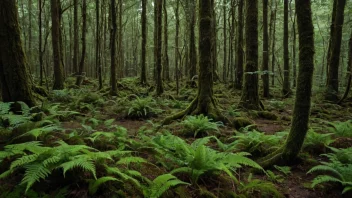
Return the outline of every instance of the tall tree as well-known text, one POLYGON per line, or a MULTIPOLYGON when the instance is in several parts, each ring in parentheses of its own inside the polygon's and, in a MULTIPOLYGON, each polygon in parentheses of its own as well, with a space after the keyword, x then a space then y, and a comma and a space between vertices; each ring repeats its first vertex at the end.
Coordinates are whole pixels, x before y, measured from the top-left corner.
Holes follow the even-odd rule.
POLYGON ((155 56, 156 62, 156 93, 159 97, 164 91, 163 89, 162 74, 162 11, 163 5, 162 7, 163 1, 161 0, 155 0, 156 11, 156 20, 157 28, 156 33, 157 31, 157 37, 155 45, 156 47, 156 58, 155 56))
POLYGON ((260 164, 265 168, 277 164, 286 164, 294 162, 302 147, 308 128, 309 117, 311 104, 311 95, 314 66, 314 28, 312 20, 311 4, 311 0, 296 0, 295 4, 297 13, 297 19, 299 38, 299 70, 297 82, 296 96, 292 121, 292 127, 284 145, 276 151, 272 153, 260 160, 260 164))
POLYGON ((212 59, 213 50, 215 50, 213 28, 214 28, 213 23, 214 18, 213 11, 213 5, 212 0, 203 0, 199 2, 199 56, 199 67, 198 90, 197 97, 191 102, 190 106, 183 111, 169 117, 165 118, 162 124, 169 124, 173 120, 181 118, 189 114, 195 115, 199 114, 203 114, 209 116, 215 120, 228 121, 219 111, 213 95, 213 70, 212 65, 213 57, 212 59))
POLYGON ((35 102, 34 97, 32 91, 32 84, 28 70, 29 65, 28 65, 22 44, 21 39, 20 27, 19 25, 17 5, 16 1, 8 0, 2 0, 0 3, 0 89, 3 101, 6 102, 22 101, 30 106, 34 106, 35 102))
POLYGON ((78 0, 74 0, 74 45, 73 62, 73 71, 76 75, 78 72, 78 66, 79 42, 79 32, 78 15, 78 0))
POLYGON ((52 44, 53 50, 54 70, 54 82, 53 89, 56 90, 64 89, 64 70, 62 62, 61 53, 62 52, 61 47, 62 46, 60 41, 61 35, 60 25, 61 17, 61 5, 60 0, 51 0, 51 6, 52 32, 52 44))
POLYGON ((111 60, 111 64, 110 79, 111 87, 110 94, 113 95, 117 95, 117 80, 116 71, 117 67, 116 52, 116 43, 117 29, 117 25, 116 0, 111 0, 110 5, 111 22, 110 39, 110 48, 111 60))
POLYGON ((257 110, 262 109, 259 98, 258 87, 258 74, 256 73, 258 70, 258 0, 246 0, 246 18, 245 31, 246 53, 246 64, 245 68, 244 79, 241 98, 239 106, 244 107, 242 108, 257 110))
POLYGON ((236 60, 235 77, 235 82, 234 86, 235 88, 240 90, 242 89, 243 69, 244 53, 243 49, 244 49, 243 43, 243 39, 244 19, 243 14, 244 0, 239 0, 238 9, 238 18, 237 37, 236 55, 235 62, 236 60))
POLYGON ((175 0, 177 1, 176 4, 175 16, 176 20, 176 27, 175 44, 175 69, 176 87, 176 93, 178 96, 179 92, 179 64, 180 60, 179 43, 179 33, 180 19, 179 14, 180 0, 175 0))
POLYGON ((346 0, 334 0, 334 9, 332 15, 332 22, 330 31, 330 39, 327 65, 328 69, 327 84, 327 88, 325 92, 325 99, 332 101, 336 101, 338 98, 339 77, 338 72, 339 74, 339 68, 340 56, 342 36, 342 31, 344 20, 344 9, 346 4, 346 0))
POLYGON ((282 93, 284 97, 288 97, 291 93, 290 82, 290 76, 289 57, 289 49, 288 42, 289 38, 288 23, 288 0, 284 0, 284 37, 283 41, 284 51, 284 77, 282 93))
POLYGON ((100 0, 96 0, 96 37, 96 55, 95 53, 96 59, 96 71, 98 76, 99 82, 99 90, 102 89, 103 85, 102 74, 102 69, 100 52, 101 48, 100 39, 101 41, 100 28, 100 0))
POLYGON ((164 23, 163 30, 164 28, 164 33, 163 52, 163 71, 164 75, 163 75, 165 80, 169 81, 170 79, 169 59, 168 52, 168 22, 167 7, 166 0, 162 0, 164 1, 163 4, 164 23))
POLYGON ((146 69, 146 53, 147 35, 148 35, 147 28, 147 0, 142 0, 142 14, 141 18, 142 34, 142 44, 141 49, 142 53, 141 62, 141 84, 143 85, 147 84, 146 69))
POLYGON ((265 73, 264 72, 263 79, 263 97, 269 97, 269 72, 268 74, 269 68, 269 45, 268 26, 268 0, 263 0, 263 66, 262 68, 265 73))
POLYGON ((223 32, 224 40, 223 51, 224 49, 223 56, 224 54, 223 61, 223 81, 225 82, 227 81, 226 76, 227 78, 227 0, 223 0, 223 32))
POLYGON ((82 9, 82 19, 83 23, 82 28, 82 39, 81 37, 82 43, 82 51, 80 63, 79 68, 79 74, 77 77, 76 85, 79 86, 80 86, 84 78, 84 72, 86 53, 86 41, 87 23, 87 4, 86 0, 83 0, 82 9))

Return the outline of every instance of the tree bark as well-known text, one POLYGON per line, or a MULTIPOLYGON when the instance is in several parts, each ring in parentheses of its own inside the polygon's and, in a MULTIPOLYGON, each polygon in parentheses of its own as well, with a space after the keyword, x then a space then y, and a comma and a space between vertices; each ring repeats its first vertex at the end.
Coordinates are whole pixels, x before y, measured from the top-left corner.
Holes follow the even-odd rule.
POLYGON ((243 14, 244 0, 239 0, 238 11, 238 20, 237 37, 236 56, 236 66, 235 79, 235 83, 234 87, 239 90, 243 89, 242 88, 243 82, 242 83, 243 77, 243 69, 244 53, 243 48, 244 50, 243 41, 243 32, 244 26, 243 22, 244 18, 243 14))
POLYGON ((51 6, 52 32, 52 44, 53 50, 54 70, 54 82, 53 89, 55 90, 59 90, 64 89, 64 69, 62 64, 61 53, 62 52, 60 43, 61 33, 60 27, 61 7, 60 0, 51 0, 51 6))
POLYGON ((117 65, 116 54, 116 42, 117 28, 117 24, 116 5, 116 0, 111 0, 111 9, 110 13, 111 15, 111 25, 110 40, 110 44, 111 64, 110 79, 111 87, 110 94, 114 96, 118 95, 117 94, 117 88, 116 69, 117 65))
POLYGON ((212 55, 215 48, 214 42, 213 25, 214 16, 213 13, 213 5, 211 0, 203 0, 199 2, 199 15, 200 19, 199 24, 199 60, 200 60, 199 64, 198 93, 196 98, 191 102, 190 106, 183 111, 171 116, 166 118, 162 123, 162 125, 169 124, 173 120, 178 119, 190 114, 195 115, 203 114, 208 116, 216 120, 227 122, 229 121, 222 115, 217 108, 217 105, 214 99, 213 94, 213 70, 212 63, 213 59, 212 55))
POLYGON ((168 20, 166 0, 162 0, 164 1, 163 3, 164 23, 163 30, 164 28, 164 40, 163 47, 164 45, 163 56, 163 70, 164 75, 163 75, 165 80, 168 81, 170 80, 169 60, 168 51, 168 20))
POLYGON ((330 48, 328 56, 328 69, 327 84, 327 88, 325 94, 325 99, 331 101, 335 101, 338 99, 339 77, 339 68, 340 56, 342 36, 342 31, 344 20, 344 10, 346 2, 346 0, 335 0, 334 7, 336 6, 335 15, 336 13, 335 17, 333 11, 333 22, 331 30, 332 32, 330 33, 332 37, 330 39, 330 45, 329 43, 330 48))
POLYGON ((84 71, 85 65, 86 47, 86 41, 87 23, 87 4, 86 0, 83 0, 82 9, 82 19, 83 23, 82 28, 82 53, 79 68, 79 75, 77 76, 76 85, 79 86, 80 86, 85 76, 84 71))
POLYGON ((29 67, 24 51, 21 40, 21 36, 18 15, 17 5, 16 1, 10 0, 2 0, 0 3, 0 81, 2 100, 5 102, 10 102, 21 101, 25 102, 29 106, 35 106, 35 102, 32 90, 33 85, 30 79, 30 75, 28 71, 29 67))
POLYGON ((79 37, 78 32, 79 32, 78 15, 78 0, 74 0, 74 45, 73 62, 73 71, 76 75, 78 72, 78 63, 79 45, 79 37))
POLYGON ((275 164, 288 164, 294 162, 302 147, 308 128, 309 117, 311 104, 312 84, 314 65, 314 28, 312 20, 311 4, 311 0, 296 0, 295 4, 297 13, 297 18, 299 37, 299 69, 295 102, 291 129, 285 143, 281 148, 258 161, 264 169, 275 164))
POLYGON ((289 38, 288 25, 288 4, 289 4, 288 0, 284 0, 284 37, 283 41, 284 51, 284 77, 282 93, 284 97, 288 97, 291 95, 290 80, 290 76, 289 57, 289 49, 288 42, 289 38))
POLYGON ((142 14, 141 18, 142 34, 142 44, 141 48, 142 52, 141 63, 141 83, 142 85, 146 85, 147 84, 146 69, 146 52, 147 36, 148 32, 147 31, 147 0, 142 0, 142 14))
POLYGON ((246 34, 245 38, 246 42, 246 64, 244 76, 244 80, 242 90, 241 100, 240 101, 239 106, 247 109, 258 110, 262 109, 259 98, 258 87, 258 73, 257 75, 258 67, 258 0, 246 0, 246 21, 245 30, 246 34))
POLYGON ((263 97, 269 97, 270 93, 269 95, 269 46, 268 42, 269 38, 268 33, 268 0, 263 0, 263 68, 262 68, 265 73, 263 75, 263 97))
POLYGON ((156 18, 157 20, 157 39, 155 44, 156 48, 156 72, 157 76, 156 81, 156 95, 159 96, 164 92, 163 88, 162 75, 162 15, 163 1, 161 0, 156 0, 155 4, 157 8, 156 18))
POLYGON ((226 82, 227 80, 227 48, 227 12, 227 0, 223 0, 223 31, 224 41, 223 50, 224 55, 223 60, 223 81, 226 82))

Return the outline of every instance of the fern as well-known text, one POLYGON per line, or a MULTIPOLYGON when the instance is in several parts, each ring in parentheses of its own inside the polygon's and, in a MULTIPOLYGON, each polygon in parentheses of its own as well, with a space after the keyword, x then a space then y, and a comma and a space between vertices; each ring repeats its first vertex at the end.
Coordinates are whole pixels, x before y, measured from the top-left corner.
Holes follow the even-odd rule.
POLYGON ((89 194, 94 195, 97 191, 100 186, 105 183, 111 181, 116 181, 121 182, 121 181, 113 177, 109 176, 104 176, 106 177, 102 177, 96 180, 90 180, 89 185, 89 189, 88 187, 89 194))
POLYGON ((127 117, 134 118, 146 118, 154 116, 155 116, 163 111, 157 107, 156 101, 152 98, 151 97, 143 98, 136 96, 136 99, 130 102, 128 106, 129 106, 128 110, 127 117))
POLYGON ((150 185, 146 187, 144 187, 143 193, 145 198, 157 198, 164 194, 167 190, 174 186, 181 185, 189 185, 189 183, 184 182, 178 179, 174 176, 170 174, 163 174, 165 175, 161 175, 154 179, 150 185))
POLYGON ((41 179, 45 179, 51 172, 48 168, 44 167, 44 165, 40 163, 37 163, 33 164, 29 164, 24 167, 26 170, 24 177, 22 180, 21 184, 26 184, 26 193, 32 185, 36 182, 37 182, 41 179))
POLYGON ((200 115, 196 116, 187 116, 186 118, 181 124, 184 128, 183 134, 184 133, 187 135, 191 135, 195 137, 199 134, 197 133, 204 134, 202 135, 207 134, 212 131, 219 132, 219 131, 218 127, 223 126, 224 126, 222 122, 212 122, 212 119, 209 118, 203 115, 200 115))
POLYGON ((124 157, 126 158, 122 158, 116 163, 119 164, 128 165, 132 163, 147 163, 148 161, 143 158, 139 157, 124 157))
POLYGON ((334 141, 331 137, 332 133, 325 134, 321 134, 316 132, 312 129, 309 129, 303 144, 303 149, 308 150, 315 150, 327 147, 330 144, 334 141))
POLYGON ((252 181, 252 174, 250 174, 247 180, 248 181, 242 181, 239 186, 237 190, 237 194, 239 195, 243 195, 245 197, 256 197, 254 193, 258 193, 260 196, 267 197, 284 198, 285 196, 283 195, 278 191, 273 183, 264 181, 257 179, 253 179, 252 181))
POLYGON ((248 166, 259 169, 262 169, 258 164, 249 158, 245 157, 249 153, 236 153, 238 154, 219 152, 208 147, 204 145, 208 142, 209 138, 210 137, 206 137, 205 140, 200 139, 196 141, 190 145, 180 138, 176 136, 170 135, 165 136, 159 136, 153 139, 153 146, 159 154, 159 159, 165 158, 169 162, 175 163, 175 165, 179 167, 175 169, 170 173, 175 173, 184 172, 190 175, 193 182, 196 183, 199 177, 204 174, 214 174, 219 171, 225 172, 227 174, 232 178, 235 179, 233 175, 233 171, 243 166, 248 166))
POLYGON ((330 126, 328 129, 328 130, 336 135, 336 136, 341 137, 348 137, 352 138, 352 120, 348 120, 350 121, 342 122, 327 122, 328 126, 329 124, 330 126))
POLYGON ((244 133, 237 133, 237 134, 234 138, 238 139, 236 140, 235 140, 234 144, 237 151, 244 151, 248 152, 252 154, 264 154, 271 151, 270 150, 278 147, 279 143, 283 140, 282 136, 276 135, 267 135, 261 132, 259 132, 255 130, 244 133))
POLYGON ((313 179, 312 184, 313 189, 317 185, 322 183, 331 182, 339 183, 345 188, 341 193, 345 193, 348 191, 352 190, 352 148, 344 149, 339 149, 331 148, 335 153, 323 154, 329 158, 329 162, 322 162, 322 164, 314 167, 307 172, 307 174, 315 172, 323 172, 326 174, 319 175, 313 179), (325 173, 331 173, 328 175, 325 173))
POLYGON ((49 125, 38 128, 33 129, 19 136, 18 139, 19 137, 28 136, 32 136, 37 140, 39 136, 44 136, 54 131, 60 131, 64 130, 60 127, 54 124, 50 124, 52 125, 49 125))

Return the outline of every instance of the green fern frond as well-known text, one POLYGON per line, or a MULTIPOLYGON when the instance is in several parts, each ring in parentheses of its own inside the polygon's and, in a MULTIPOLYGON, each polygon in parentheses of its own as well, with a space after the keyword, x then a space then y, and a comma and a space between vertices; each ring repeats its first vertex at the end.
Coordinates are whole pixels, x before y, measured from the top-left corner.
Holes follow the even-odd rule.
POLYGON ((169 189, 174 186, 179 185, 189 185, 189 183, 184 182, 178 179, 174 176, 170 174, 159 175, 156 179, 154 179, 151 185, 147 187, 143 190, 143 193, 146 198, 157 198, 159 197, 169 189))
POLYGON ((98 178, 97 180, 91 180, 89 183, 89 189, 88 187, 89 194, 94 195, 97 191, 101 185, 109 181, 116 181, 121 182, 121 181, 113 177, 109 176, 105 176, 105 177, 98 178))
POLYGON ((12 170, 8 169, 10 170, 7 170, 4 172, 0 174, 0 179, 3 179, 7 177, 12 174, 12 170))
POLYGON ((231 166, 237 167, 239 165, 244 165, 249 166, 260 170, 264 170, 263 169, 259 164, 252 160, 246 157, 239 155, 234 154, 230 154, 222 160, 224 162, 222 163, 229 164, 231 166))
POLYGON ((51 171, 43 166, 43 164, 39 163, 35 163, 37 164, 30 164, 25 166, 26 171, 23 179, 22 180, 21 184, 26 184, 26 193, 34 183, 40 181, 40 179, 45 179, 51 172, 51 171))
POLYGON ((11 104, 12 106, 13 102, 0 102, 0 116, 4 115, 9 114, 11 108, 11 104))
POLYGON ((52 164, 56 164, 60 162, 61 158, 58 156, 52 156, 48 158, 43 161, 44 168, 45 167, 47 167, 52 164))
POLYGON ((335 177, 327 175, 320 175, 316 177, 315 177, 312 182, 311 186, 313 189, 316 185, 327 182, 336 182, 341 183, 343 182, 339 179, 335 177))
POLYGON ((75 168, 80 168, 86 171, 88 171, 92 173, 95 179, 96 177, 96 171, 94 163, 90 160, 78 158, 79 159, 73 159, 72 161, 66 162, 60 165, 59 168, 60 166, 63 170, 64 177, 67 171, 72 169, 75 168))
POLYGON ((27 136, 31 136, 35 137, 36 140, 39 136, 48 134, 49 133, 55 131, 59 131, 63 130, 62 128, 56 125, 48 125, 46 126, 45 126, 38 128, 33 129, 19 136, 20 137, 27 136))
POLYGON ((148 161, 143 158, 139 157, 123 157, 125 158, 121 158, 116 164, 119 164, 128 165, 132 163, 138 163, 136 164, 143 163, 148 163, 148 161))
POLYGON ((333 173, 341 179, 343 178, 343 174, 342 176, 341 173, 336 169, 330 166, 326 165, 318 165, 316 166, 315 166, 308 171, 307 174, 318 171, 327 171, 333 173))
POLYGON ((118 176, 124 181, 128 181, 132 182, 133 185, 138 189, 142 189, 142 187, 140 183, 137 179, 134 178, 134 175, 136 175, 136 173, 130 174, 129 176, 130 172, 124 173, 123 171, 116 167, 110 167, 106 166, 106 170, 108 174, 113 174, 118 176))
POLYGON ((19 158, 13 162, 11 163, 10 170, 14 170, 15 168, 20 167, 35 161, 38 159, 39 155, 37 154, 33 154, 31 155, 27 155, 23 156, 20 158, 19 158))
POLYGON ((349 191, 352 191, 352 184, 350 184, 350 185, 345 187, 342 192, 342 194, 344 194, 349 191))

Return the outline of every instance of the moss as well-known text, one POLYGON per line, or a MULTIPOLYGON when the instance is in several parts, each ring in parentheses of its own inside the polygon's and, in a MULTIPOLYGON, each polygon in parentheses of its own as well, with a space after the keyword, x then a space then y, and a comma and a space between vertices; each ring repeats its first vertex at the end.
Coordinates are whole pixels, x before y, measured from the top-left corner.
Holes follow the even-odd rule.
POLYGON ((253 117, 266 119, 271 120, 277 120, 278 118, 278 116, 274 113, 267 111, 251 111, 250 113, 253 117))
POLYGON ((247 118, 243 117, 237 117, 239 118, 235 118, 232 123, 233 126, 237 129, 238 129, 251 125, 255 124, 254 123, 253 121, 247 118))

